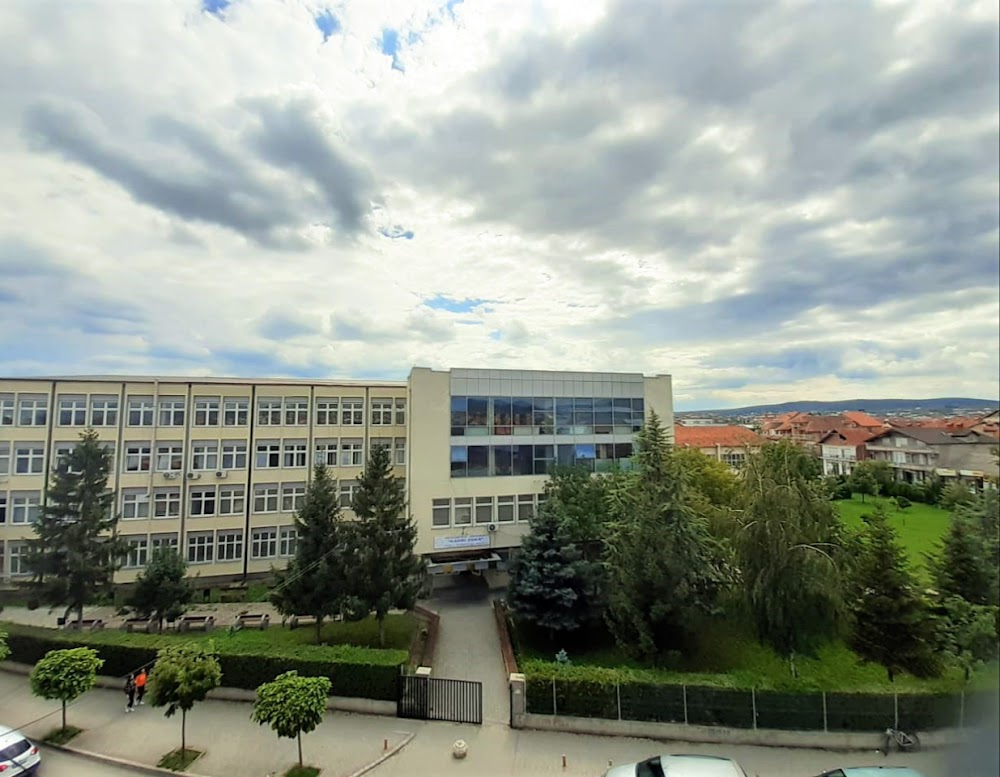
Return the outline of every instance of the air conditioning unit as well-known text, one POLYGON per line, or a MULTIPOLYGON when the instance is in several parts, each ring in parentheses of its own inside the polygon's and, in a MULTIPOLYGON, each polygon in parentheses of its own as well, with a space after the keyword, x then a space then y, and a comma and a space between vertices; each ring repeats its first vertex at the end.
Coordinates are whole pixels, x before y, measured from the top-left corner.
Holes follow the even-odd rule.
POLYGON ((228 471, 223 471, 219 470, 221 471, 216 471, 215 476, 218 478, 226 478, 228 473, 226 472, 228 471))
POLYGON ((497 528, 496 524, 490 523, 487 528, 489 533, 496 532, 497 528))
POLYGON ((188 475, 188 479, 196 480, 201 478, 201 474, 198 472, 189 472, 188 475))
POLYGON ((177 479, 178 473, 173 471, 163 472, 163 477, 166 479, 177 479))

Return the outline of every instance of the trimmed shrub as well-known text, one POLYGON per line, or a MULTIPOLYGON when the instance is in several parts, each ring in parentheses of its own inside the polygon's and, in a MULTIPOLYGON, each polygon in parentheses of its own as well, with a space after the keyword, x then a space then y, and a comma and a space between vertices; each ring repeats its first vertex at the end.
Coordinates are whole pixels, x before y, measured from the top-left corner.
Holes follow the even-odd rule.
POLYGON ((628 720, 679 723, 685 723, 684 702, 684 687, 679 686, 645 683, 625 683, 620 686, 621 712, 622 718, 628 720))
POLYGON ((688 713, 688 723, 696 725, 715 726, 739 728, 753 728, 753 703, 750 691, 721 689, 695 686, 686 686, 688 713))
POLYGON ((829 731, 879 731, 893 725, 895 718, 894 697, 890 695, 827 693, 826 697, 827 701, 827 725, 829 731))
POLYGON ((756 691, 757 724, 759 728, 786 730, 798 730, 819 731, 824 729, 823 695, 814 693, 806 694, 784 693, 768 691, 756 691))

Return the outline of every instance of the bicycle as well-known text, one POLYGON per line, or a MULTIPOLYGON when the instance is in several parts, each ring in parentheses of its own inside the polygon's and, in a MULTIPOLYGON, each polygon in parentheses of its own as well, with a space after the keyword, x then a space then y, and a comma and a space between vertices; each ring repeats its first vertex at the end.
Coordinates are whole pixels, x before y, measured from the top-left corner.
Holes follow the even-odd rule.
POLYGON ((914 752, 920 749, 920 741, 919 736, 915 733, 911 734, 892 728, 887 728, 884 735, 884 746, 882 750, 884 756, 888 756, 893 744, 893 742, 900 752, 914 752))

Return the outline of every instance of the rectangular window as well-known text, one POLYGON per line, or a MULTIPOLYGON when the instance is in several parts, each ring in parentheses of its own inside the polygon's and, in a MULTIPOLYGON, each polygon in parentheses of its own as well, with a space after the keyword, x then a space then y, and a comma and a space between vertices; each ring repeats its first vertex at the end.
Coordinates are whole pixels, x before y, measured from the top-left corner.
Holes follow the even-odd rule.
POLYGON ((394 400, 395 414, 395 424, 398 426, 405 426, 406 422, 406 399, 402 398, 397 398, 394 400))
POLYGON ((354 495, 358 488, 358 482, 351 480, 346 480, 339 483, 339 494, 340 506, 345 509, 351 509, 354 495))
POLYGON ((339 448, 337 440, 320 440, 316 442, 314 463, 319 466, 334 467, 338 465, 338 450, 339 448))
POLYGON ((393 400, 385 398, 372 399, 371 406, 371 425, 375 426, 392 425, 393 419, 393 400))
POLYGON ((316 425, 337 425, 339 422, 339 399, 326 397, 317 399, 316 406, 316 425))
POLYGON ((363 466, 363 458, 364 454, 363 447, 363 441, 359 439, 343 439, 340 445, 341 453, 340 466, 363 466))
POLYGON ((497 496, 497 523, 510 523, 515 521, 515 495, 497 496))
POLYGON ((194 426, 218 426, 220 418, 220 397, 195 397, 195 405, 194 426))
POLYGON ((41 474, 43 471, 44 459, 44 443, 15 443, 15 474, 41 474))
POLYGON ((456 497, 454 500, 454 511, 453 520, 455 526, 464 526, 472 524, 472 497, 456 497))
POLYGON ((218 443, 205 441, 200 441, 193 444, 192 449, 192 469, 196 471, 214 471, 218 469, 218 443))
POLYGON ((6 442, 0 442, 0 475, 8 475, 10 471, 10 443, 6 442))
POLYGON ((126 473, 131 472, 149 472, 151 465, 151 444, 147 442, 128 442, 125 447, 124 470, 126 473))
POLYGON ((477 496, 475 499, 475 522, 478 524, 488 524, 494 522, 494 500, 492 496, 483 497, 477 496))
POLYGON ((185 402, 183 397, 175 396, 166 396, 159 399, 159 426, 184 426, 185 422, 185 402))
POLYGON ((358 426, 364 425, 364 403, 362 398, 345 397, 342 400, 341 424, 345 426, 351 425, 358 426))
POLYGON ((8 502, 7 492, 0 492, 0 524, 4 524, 7 522, 8 502))
POLYGON ((512 435, 512 406, 511 399, 507 398, 493 397, 491 400, 493 407, 493 435, 512 435))
POLYGON ((532 398, 528 397, 514 397, 512 400, 512 420, 515 434, 532 434, 532 424, 533 412, 532 398))
POLYGON ((549 435, 554 434, 554 399, 547 397, 534 397, 532 400, 532 420, 533 426, 537 434, 542 435, 549 435))
POLYGON ((285 557, 295 556, 297 547, 297 527, 282 527, 280 531, 279 555, 285 557))
POLYGON ((272 558, 276 555, 277 535, 277 531, 275 527, 261 528, 252 530, 252 537, 251 554, 253 559, 272 558))
POLYGON ((47 398, 43 395, 24 395, 19 398, 19 405, 18 422, 20 426, 45 426, 47 423, 47 409, 48 403, 47 398))
POLYGON ((254 487, 254 502, 253 509, 255 513, 260 513, 277 512, 279 503, 279 488, 277 484, 256 484, 254 487))
POLYGON ((265 426, 277 426, 281 424, 282 416, 282 400, 279 398, 262 398, 258 399, 258 425, 265 426))
POLYGON ((223 422, 225 426, 245 426, 248 424, 249 402, 249 398, 233 397, 226 397, 224 401, 223 412, 223 422))
POLYGON ((489 446, 468 446, 468 477, 484 477, 490 475, 489 446))
POLYGON ((245 488, 242 484, 237 486, 223 486, 219 488, 219 500, 218 511, 220 515, 226 515, 243 514, 245 510, 245 488))
POLYGON ((136 568, 143 567, 147 564, 148 558, 148 539, 144 536, 123 536, 128 545, 128 554, 124 566, 126 568, 136 568))
POLYGON ((450 414, 451 436, 464 436, 466 432, 466 428, 468 421, 468 404, 467 397, 463 396, 452 396, 450 402, 450 414))
POLYGON ((282 484, 281 493, 281 512, 295 512, 301 509, 305 496, 306 489, 305 484, 299 483, 282 484))
POLYGON ((451 446, 450 458, 451 466, 451 477, 466 477, 468 466, 468 446, 451 446))
POLYGON ((159 534, 151 536, 151 549, 154 550, 161 548, 172 548, 176 550, 179 546, 177 534, 159 534))
POLYGON ((218 561, 229 561, 242 559, 243 549, 243 535, 242 531, 235 530, 217 531, 216 547, 217 553, 216 557, 218 561))
POLYGON ((216 514, 216 487, 201 487, 191 489, 190 496, 190 513, 191 517, 197 517, 212 516, 216 514))
POLYGON ((11 576, 26 575, 31 572, 27 564, 27 560, 30 549, 29 543, 19 542, 7 542, 8 549, 9 567, 11 576))
POLYGON ((222 446, 221 469, 225 470, 246 469, 247 465, 247 443, 244 441, 224 441, 222 446))
POLYGON ((394 465, 406 465, 406 438, 394 438, 394 465))
POLYGON ((15 399, 13 394, 0 394, 0 426, 13 426, 15 415, 15 399))
POLYGON ((535 496, 532 494, 522 494, 518 496, 517 513, 517 520, 520 522, 529 522, 534 519, 535 507, 535 496))
POLYGON ((112 396, 95 396, 91 398, 91 425, 95 427, 112 427, 117 425, 118 421, 119 398, 112 396))
POLYGON ((181 442, 173 441, 168 441, 157 444, 156 463, 156 471, 160 472, 181 471, 183 466, 183 447, 181 442))
POLYGON ((154 492, 154 518, 175 518, 180 516, 180 489, 156 489, 154 492))
POLYGON ((432 526, 437 527, 446 527, 450 525, 451 519, 451 499, 432 499, 432 526))
POLYGON ((145 489, 124 489, 122 493, 122 520, 146 519, 150 517, 150 503, 149 492, 145 489))
POLYGON ((154 414, 154 408, 152 396, 136 396, 128 398, 128 426, 153 426, 154 414))
POLYGON ((280 443, 276 441, 262 441, 257 443, 256 448, 255 468, 278 468, 281 463, 281 452, 280 443))
POLYGON ((200 532, 189 534, 187 538, 187 561, 192 564, 203 563, 209 563, 213 561, 214 540, 214 536, 212 532, 200 532))
POLYGON ((489 402, 489 397, 467 397, 467 426, 466 435, 479 436, 486 436, 489 432, 488 418, 489 402))
POLYGON ((380 437, 372 437, 370 443, 371 447, 370 449, 372 453, 377 449, 384 449, 389 452, 390 460, 391 462, 392 452, 392 446, 393 442, 392 438, 380 437))
POLYGON ((309 407, 308 399, 304 398, 286 398, 284 401, 284 424, 290 426, 303 426, 308 425, 309 407))
POLYGON ((10 502, 11 524, 30 524, 38 520, 40 509, 40 492, 36 491, 29 492, 12 492, 10 496, 10 502))
POLYGON ((86 426, 87 417, 87 401, 85 396, 70 396, 60 395, 58 401, 58 424, 61 426, 86 426))
POLYGON ((292 440, 284 442, 283 451, 283 466, 287 468, 307 467, 307 444, 305 440, 292 440))
POLYGON ((512 446, 506 445, 501 446, 492 446, 492 453, 493 460, 491 468, 490 474, 498 476, 508 476, 512 474, 512 446))
POLYGON ((72 474, 82 474, 72 468, 71 458, 77 444, 70 442, 57 442, 54 448, 54 456, 52 465, 56 472, 64 472, 72 474))

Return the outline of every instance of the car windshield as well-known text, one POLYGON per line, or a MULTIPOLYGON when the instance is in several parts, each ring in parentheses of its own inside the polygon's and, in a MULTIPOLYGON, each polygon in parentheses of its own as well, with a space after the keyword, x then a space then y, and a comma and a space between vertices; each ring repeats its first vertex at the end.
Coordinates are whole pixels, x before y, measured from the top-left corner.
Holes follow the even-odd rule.
POLYGON ((657 756, 638 763, 636 769, 636 777, 664 777, 664 773, 659 756, 657 756))
POLYGON ((11 761, 25 753, 30 746, 27 740, 22 739, 0 750, 0 762, 7 761, 11 761))

